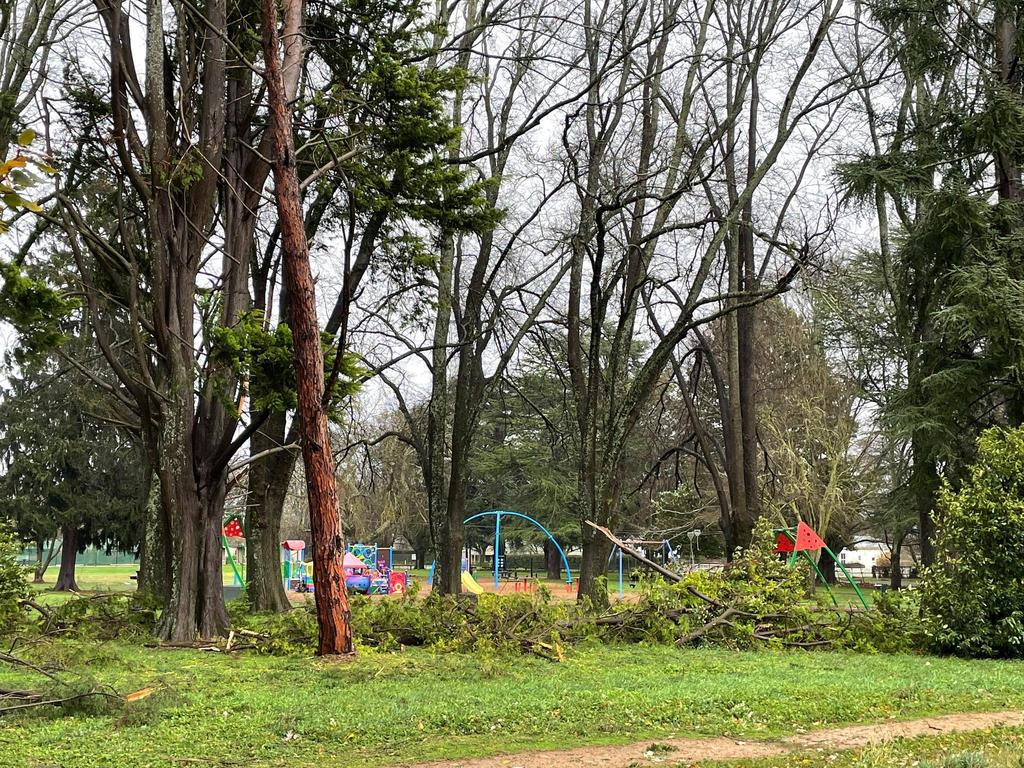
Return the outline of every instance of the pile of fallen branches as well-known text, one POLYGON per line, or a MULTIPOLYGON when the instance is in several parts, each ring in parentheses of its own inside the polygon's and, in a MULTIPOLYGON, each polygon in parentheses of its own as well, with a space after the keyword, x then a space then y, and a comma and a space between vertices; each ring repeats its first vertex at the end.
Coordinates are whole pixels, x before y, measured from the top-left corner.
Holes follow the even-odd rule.
MULTIPOLYGON (((729 601, 708 595, 686 580, 690 577, 676 572, 652 560, 602 526, 586 521, 593 528, 628 555, 658 574, 681 591, 692 597, 693 601, 680 601, 677 597, 674 605, 662 605, 655 601, 643 598, 636 605, 597 617, 594 624, 611 630, 611 634, 627 639, 649 630, 657 619, 688 628, 685 632, 676 635, 674 643, 681 646, 716 640, 728 642, 740 639, 792 647, 811 648, 832 646, 842 641, 850 629, 857 611, 807 605, 796 590, 769 610, 755 610, 735 596, 729 601)), ((758 604, 757 594, 743 595, 748 603, 758 604)), ((716 574, 713 579, 724 578, 716 574)))
POLYGON ((231 629, 226 638, 219 638, 208 640, 197 640, 193 642, 179 642, 157 641, 144 643, 145 647, 151 648, 192 650, 217 653, 236 653, 244 651, 253 651, 268 650, 268 645, 272 639, 271 634, 244 629, 231 629))
POLYGON ((58 605, 48 606, 29 598, 19 600, 19 606, 34 612, 39 616, 37 630, 39 634, 49 637, 68 635, 104 640, 148 636, 154 629, 156 618, 156 611, 133 595, 117 593, 103 593, 88 596, 79 595, 58 605))
POLYGON ((65 681, 53 670, 31 662, 14 654, 12 651, 0 651, 0 662, 16 668, 45 678, 45 685, 34 689, 0 687, 0 717, 18 712, 45 707, 69 708, 80 705, 84 700, 100 698, 118 706, 127 700, 110 687, 87 684, 76 684, 65 681))

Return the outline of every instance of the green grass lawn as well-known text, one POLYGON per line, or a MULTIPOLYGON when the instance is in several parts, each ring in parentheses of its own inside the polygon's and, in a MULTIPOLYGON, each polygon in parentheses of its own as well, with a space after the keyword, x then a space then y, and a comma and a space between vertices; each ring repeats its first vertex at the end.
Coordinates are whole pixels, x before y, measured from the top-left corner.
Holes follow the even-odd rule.
MULTIPOLYGON (((560 665, 537 659, 440 654, 417 648, 387 655, 364 651, 353 661, 327 662, 311 659, 147 649, 138 646, 62 641, 37 651, 68 666, 65 677, 84 676, 124 693, 156 685, 159 692, 116 713, 63 715, 38 713, 0 719, 0 762, 7 768, 91 768, 98 766, 169 768, 186 764, 349 768, 541 748, 702 734, 725 734, 746 738, 767 738, 830 725, 960 711, 979 711, 1024 706, 1024 663, 842 653, 755 652, 634 646, 579 649, 560 665)), ((0 687, 29 687, 40 684, 37 675, 0 667, 0 687)))

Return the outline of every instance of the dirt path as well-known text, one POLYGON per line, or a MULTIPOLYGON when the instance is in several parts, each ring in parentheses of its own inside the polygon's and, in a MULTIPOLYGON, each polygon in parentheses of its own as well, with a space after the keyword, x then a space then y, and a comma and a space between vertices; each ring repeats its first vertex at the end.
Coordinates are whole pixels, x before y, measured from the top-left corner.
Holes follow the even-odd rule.
POLYGON ((561 750, 537 751, 462 760, 419 764, 413 768, 625 768, 630 765, 651 766, 657 763, 685 763, 706 760, 734 760, 757 758, 818 749, 841 750, 865 747, 902 737, 910 737, 979 730, 1000 725, 1007 726, 1024 726, 1024 711, 1011 710, 999 712, 945 715, 906 721, 890 721, 873 724, 841 727, 798 734, 775 741, 746 741, 723 737, 686 739, 652 739, 627 745, 584 747, 561 750))

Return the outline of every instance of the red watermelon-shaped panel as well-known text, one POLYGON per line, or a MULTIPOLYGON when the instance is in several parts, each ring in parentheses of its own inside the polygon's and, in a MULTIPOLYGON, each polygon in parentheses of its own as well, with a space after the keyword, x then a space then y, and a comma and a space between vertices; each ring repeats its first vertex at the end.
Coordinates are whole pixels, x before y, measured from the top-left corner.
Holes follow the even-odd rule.
POLYGON ((223 529, 224 536, 231 538, 240 538, 244 537, 241 521, 236 517, 228 520, 223 529))
POLYGON ((780 553, 789 553, 794 551, 794 543, 785 532, 780 532, 777 534, 776 541, 775 552, 780 553))
POLYGON ((816 532, 803 522, 799 522, 797 529, 795 547, 795 551, 804 551, 821 549, 825 547, 825 543, 816 532))

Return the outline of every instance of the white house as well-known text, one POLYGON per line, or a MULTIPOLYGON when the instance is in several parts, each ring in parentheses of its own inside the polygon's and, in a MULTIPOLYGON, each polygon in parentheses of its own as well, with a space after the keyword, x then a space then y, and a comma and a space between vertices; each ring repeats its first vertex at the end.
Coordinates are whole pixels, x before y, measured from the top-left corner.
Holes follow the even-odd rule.
POLYGON ((838 553, 839 560, 854 575, 865 574, 870 575, 879 558, 884 555, 887 559, 890 555, 890 548, 885 542, 875 539, 866 538, 860 540, 850 548, 845 548, 838 553))

